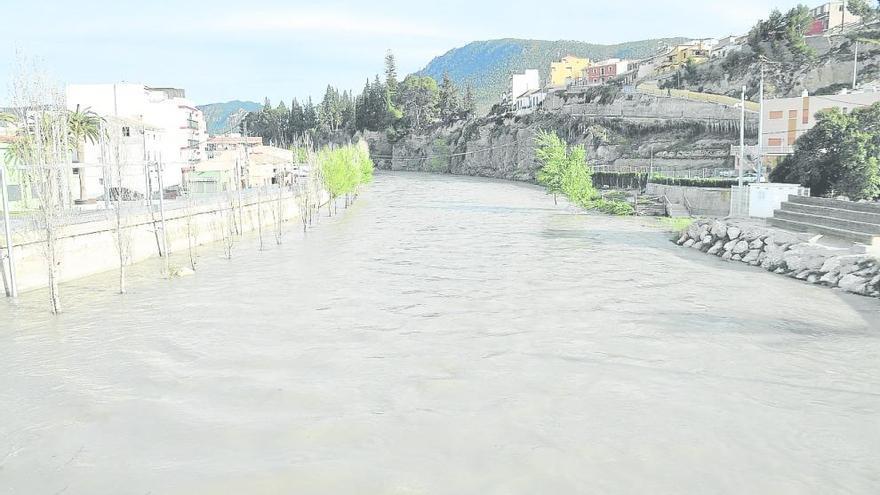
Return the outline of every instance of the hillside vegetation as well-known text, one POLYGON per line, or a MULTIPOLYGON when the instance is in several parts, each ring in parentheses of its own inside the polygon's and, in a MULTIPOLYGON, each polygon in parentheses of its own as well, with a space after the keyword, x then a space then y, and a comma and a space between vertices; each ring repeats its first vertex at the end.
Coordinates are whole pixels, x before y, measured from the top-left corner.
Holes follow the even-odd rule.
POLYGON ((611 45, 605 45, 566 40, 556 41, 505 39, 472 42, 463 47, 456 48, 439 57, 435 58, 417 74, 430 76, 438 81, 442 80, 444 73, 448 73, 457 86, 462 87, 469 85, 475 88, 475 96, 478 109, 484 111, 499 100, 501 94, 508 89, 510 74, 528 69, 540 69, 542 81, 547 80, 551 63, 566 55, 572 55, 599 60, 609 58, 642 58, 654 54, 663 46, 684 42, 686 38, 668 38, 637 41, 611 45))
POLYGON ((234 100, 226 103, 216 103, 198 106, 203 113, 206 120, 208 133, 214 135, 237 131, 239 125, 249 112, 256 111, 263 107, 259 103, 247 101, 234 100))

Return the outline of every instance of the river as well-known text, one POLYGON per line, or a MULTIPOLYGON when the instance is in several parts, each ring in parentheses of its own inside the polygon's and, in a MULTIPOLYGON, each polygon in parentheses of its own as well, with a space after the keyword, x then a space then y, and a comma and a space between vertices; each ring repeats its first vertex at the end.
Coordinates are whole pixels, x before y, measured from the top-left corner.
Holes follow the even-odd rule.
POLYGON ((353 207, 304 234, 291 223, 283 244, 260 252, 253 236, 239 243, 232 262, 220 258, 220 248, 204 250, 195 276, 169 281, 156 277, 156 262, 133 267, 127 296, 114 294, 114 273, 63 286, 65 313, 48 316, 45 292, 26 294, 16 305, 0 301, 0 493, 45 494, 309 494, 760 493, 777 494, 880 493, 880 302, 809 285, 675 246, 652 219, 623 219, 585 214, 554 201, 530 185, 460 177, 383 173, 353 207))

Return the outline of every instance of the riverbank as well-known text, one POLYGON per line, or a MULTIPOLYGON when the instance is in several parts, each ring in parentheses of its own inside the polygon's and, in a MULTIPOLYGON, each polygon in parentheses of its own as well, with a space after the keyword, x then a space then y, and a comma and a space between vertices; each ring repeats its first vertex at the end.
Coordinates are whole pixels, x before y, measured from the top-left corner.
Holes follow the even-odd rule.
MULTIPOLYGON (((268 243, 280 220, 281 224, 302 220, 299 196, 290 191, 279 192, 275 190, 258 196, 254 191, 242 197, 240 206, 237 196, 233 195, 207 203, 200 201, 189 206, 166 211, 165 217, 167 249, 170 254, 186 252, 191 248, 220 242, 245 233, 262 230, 268 243)), ((103 218, 67 225, 59 230, 58 241, 60 282, 67 282, 119 268, 115 212, 108 210, 97 214, 103 218)), ((48 287, 44 233, 31 229, 15 233, 13 254, 15 259, 17 285, 20 293, 48 287)), ((157 207, 153 213, 124 214, 123 222, 130 265, 160 256, 162 251, 160 214, 157 207)), ((326 192, 322 192, 321 205, 329 201, 326 192)), ((0 238, 0 248, 5 249, 5 242, 0 238)))
POLYGON ((739 262, 810 283, 869 297, 880 297, 880 261, 875 254, 867 254, 864 247, 859 247, 847 242, 820 244, 812 240, 815 236, 811 234, 797 234, 769 227, 761 222, 751 221, 727 220, 700 220, 692 224, 678 239, 677 244, 719 257, 724 261, 739 262))

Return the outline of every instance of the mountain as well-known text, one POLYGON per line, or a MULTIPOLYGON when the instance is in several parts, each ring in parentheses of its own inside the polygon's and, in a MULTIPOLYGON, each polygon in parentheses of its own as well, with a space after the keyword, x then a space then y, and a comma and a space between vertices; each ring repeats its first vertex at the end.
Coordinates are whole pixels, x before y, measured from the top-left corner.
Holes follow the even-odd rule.
POLYGON ((417 74, 430 76, 438 81, 442 79, 444 72, 448 72, 453 81, 462 89, 467 82, 473 85, 479 108, 485 110, 500 99, 500 95, 508 89, 510 74, 528 69, 540 69, 542 81, 547 81, 551 63, 568 54, 598 60, 610 58, 643 58, 656 53, 663 46, 685 42, 687 38, 667 38, 638 41, 611 45, 594 44, 576 41, 552 41, 513 39, 503 39, 473 42, 463 47, 456 48, 434 59, 417 74))
POLYGON ((262 108, 261 104, 255 102, 234 100, 226 103, 216 103, 197 106, 204 114, 207 124, 208 134, 215 135, 235 131, 248 112, 256 111, 262 108))

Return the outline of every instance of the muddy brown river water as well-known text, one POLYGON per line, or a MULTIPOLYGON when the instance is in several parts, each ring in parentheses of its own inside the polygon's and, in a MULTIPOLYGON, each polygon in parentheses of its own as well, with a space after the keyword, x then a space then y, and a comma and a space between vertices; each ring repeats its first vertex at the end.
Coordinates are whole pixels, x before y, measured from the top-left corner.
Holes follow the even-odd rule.
POLYGON ((259 253, 252 237, 238 244, 233 262, 220 259, 218 249, 204 249, 198 274, 171 282, 157 278, 155 262, 134 267, 127 296, 114 294, 114 273, 64 286, 65 314, 50 317, 43 292, 27 294, 16 304, 0 301, 0 494, 573 494, 577 493, 726 494, 880 494, 880 302, 809 285, 674 246, 653 220, 586 215, 554 202, 534 186, 460 177, 382 173, 354 207, 303 235, 291 224, 283 245, 259 253))

